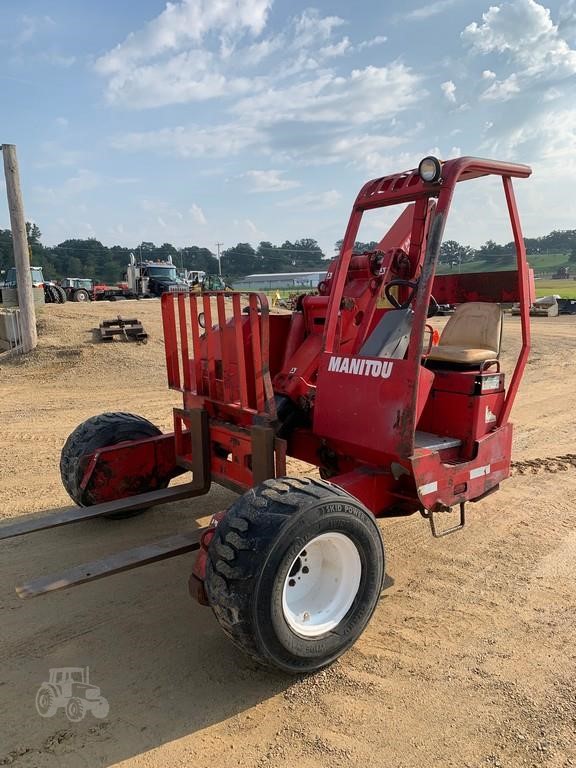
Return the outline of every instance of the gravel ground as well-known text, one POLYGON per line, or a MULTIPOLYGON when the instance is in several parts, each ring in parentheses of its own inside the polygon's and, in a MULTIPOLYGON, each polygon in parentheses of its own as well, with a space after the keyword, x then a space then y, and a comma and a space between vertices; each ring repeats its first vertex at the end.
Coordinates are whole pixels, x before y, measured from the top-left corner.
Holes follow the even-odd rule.
MULTIPOLYGON (((190 510, 207 515, 230 504, 234 495, 217 487, 206 497, 155 509, 132 521, 93 521, 1 543, 2 580, 0 595, 0 764, 26 768, 92 766, 291 768, 329 766, 415 768, 548 766, 558 768, 576 765, 576 463, 574 441, 576 422, 576 317, 533 320, 533 352, 515 409, 514 474, 498 493, 471 507, 465 531, 436 542, 424 521, 415 517, 382 523, 390 584, 369 626, 357 645, 328 671, 296 681, 259 668, 230 645, 209 610, 192 603, 186 589, 193 556, 185 556, 25 603, 16 598, 12 586, 30 575, 40 575, 186 529, 190 510), (62 712, 44 720, 37 715, 33 697, 51 667, 87 666, 111 706, 104 721, 89 714, 81 723, 70 723, 62 712)), ((159 302, 47 306, 41 313, 41 340, 38 349, 24 360, 0 358, 0 517, 18 517, 69 503, 58 475, 59 452, 69 432, 84 418, 102 411, 126 410, 138 413, 169 430, 177 397, 166 389, 159 302), (140 317, 151 336, 148 344, 93 344, 91 328, 118 313, 140 317)), ((508 369, 519 344, 518 320, 506 318, 503 360, 508 369)), ((290 466, 293 473, 309 469, 300 463, 290 466)))

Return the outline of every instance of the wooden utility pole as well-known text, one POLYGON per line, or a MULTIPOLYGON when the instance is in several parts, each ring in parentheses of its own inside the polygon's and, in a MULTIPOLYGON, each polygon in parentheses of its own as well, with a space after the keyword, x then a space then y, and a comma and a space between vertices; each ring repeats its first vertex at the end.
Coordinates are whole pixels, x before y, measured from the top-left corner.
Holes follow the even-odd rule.
POLYGON ((20 316, 22 350, 25 354, 35 348, 37 344, 37 337, 36 320, 29 255, 28 242, 16 151, 15 145, 3 144, 2 147, 13 247, 17 279, 17 287, 20 316))
POLYGON ((221 257, 220 250, 221 246, 225 243, 219 242, 216 243, 217 249, 218 269, 218 270, 220 277, 222 273, 221 268, 221 257))

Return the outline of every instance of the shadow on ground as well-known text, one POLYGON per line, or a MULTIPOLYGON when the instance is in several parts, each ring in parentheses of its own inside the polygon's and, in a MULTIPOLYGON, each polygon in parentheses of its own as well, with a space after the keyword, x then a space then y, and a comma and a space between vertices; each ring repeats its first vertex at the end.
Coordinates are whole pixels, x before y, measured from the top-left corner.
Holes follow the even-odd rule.
POLYGON ((2 570, 0 648, 0 765, 34 766, 111 765, 234 716, 285 690, 293 680, 262 668, 243 655, 226 638, 209 609, 197 605, 190 598, 186 587, 194 555, 186 555, 78 587, 24 602, 15 597, 13 584, 34 575, 43 575, 190 527, 190 512, 208 514, 229 505, 234 495, 216 488, 207 497, 159 508, 133 520, 115 521, 96 520, 6 541, 1 544, 2 570), (89 666, 91 682, 98 685, 111 706, 105 721, 88 714, 81 723, 69 723, 62 708, 51 718, 40 718, 35 709, 35 693, 53 667, 89 666), (78 762, 77 750, 81 748, 84 762, 78 762))

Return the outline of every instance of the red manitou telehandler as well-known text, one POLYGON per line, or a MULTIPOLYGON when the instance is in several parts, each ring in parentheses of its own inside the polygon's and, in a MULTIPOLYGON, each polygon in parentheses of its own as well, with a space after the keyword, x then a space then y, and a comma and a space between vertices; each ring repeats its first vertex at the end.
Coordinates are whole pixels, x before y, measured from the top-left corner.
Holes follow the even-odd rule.
POLYGON ((192 594, 211 608, 230 640, 259 662, 291 673, 312 672, 334 661, 360 637, 378 603, 384 580, 384 548, 376 518, 422 514, 436 537, 464 527, 466 502, 475 502, 495 491, 510 472, 512 432, 509 417, 529 353, 529 312, 533 291, 511 179, 529 177, 528 166, 465 156, 445 162, 426 156, 417 169, 368 181, 355 200, 339 257, 331 265, 317 295, 302 296, 293 313, 269 314, 267 298, 259 293, 163 293, 162 304, 168 384, 183 395, 183 406, 174 410, 174 432, 165 435, 146 419, 125 413, 108 413, 88 419, 69 436, 61 455, 62 481, 77 507, 3 525, 0 539, 96 517, 125 517, 156 505, 206 494, 213 482, 242 494, 228 510, 216 514, 209 525, 165 539, 21 585, 17 590, 21 597, 35 596, 198 549, 190 584, 192 594), (516 249, 517 269, 506 273, 435 275, 440 247, 456 184, 487 176, 500 176, 516 249), (394 205, 402 206, 399 217, 374 251, 358 255, 352 251, 365 212, 394 205), (502 326, 501 303, 521 303, 522 347, 508 382, 499 362, 502 326), (321 479, 286 476, 287 456, 317 465, 321 479), (457 305, 435 345, 430 319, 439 304, 457 305), (438 516, 454 509, 458 523, 438 526, 438 516), (186 473, 189 481, 170 486, 172 479, 186 473))

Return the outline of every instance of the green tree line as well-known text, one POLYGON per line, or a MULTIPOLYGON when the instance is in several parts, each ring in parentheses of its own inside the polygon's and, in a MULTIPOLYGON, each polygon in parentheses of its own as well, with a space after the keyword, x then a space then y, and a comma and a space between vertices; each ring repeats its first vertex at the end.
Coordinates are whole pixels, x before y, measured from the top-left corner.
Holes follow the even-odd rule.
MULTIPOLYGON (((210 274, 218 273, 218 259, 209 249, 193 245, 178 249, 168 242, 158 246, 151 242, 143 242, 131 248, 116 245, 108 247, 95 238, 81 239, 68 239, 51 248, 41 244, 41 232, 36 224, 27 224, 28 238, 32 265, 43 267, 45 279, 57 280, 66 277, 92 278, 100 282, 115 283, 122 279, 132 252, 138 260, 165 261, 171 258, 177 268, 192 270, 203 270, 210 274)), ((222 273, 232 278, 240 277, 256 272, 306 271, 325 268, 325 255, 316 241, 308 237, 293 242, 287 241, 278 246, 264 240, 254 249, 250 243, 239 243, 221 253, 222 273)), ((0 270, 5 270, 14 265, 11 231, 0 229, 0 270)))
MULTIPOLYGON (((490 239, 476 250, 468 245, 464 245, 454 240, 445 240, 441 246, 439 261, 446 264, 455 264, 481 260, 494 263, 495 265, 505 263, 515 254, 515 245, 513 241, 501 245, 490 239)), ((524 238, 527 255, 551 253, 568 255, 570 261, 576 261, 576 230, 555 230, 546 235, 534 238, 524 238)), ((356 241, 354 248, 356 253, 373 250, 378 246, 375 241, 365 243, 365 242, 356 241)), ((339 240, 335 245, 337 253, 341 248, 343 241, 339 240)))
MULTIPOLYGON (((37 225, 28 223, 27 228, 32 265, 43 267, 46 279, 58 280, 67 277, 87 277, 102 282, 116 283, 123 278, 131 253, 140 259, 165 261, 170 257, 177 268, 203 270, 210 274, 218 273, 218 259, 209 249, 194 245, 178 248, 167 242, 158 246, 151 242, 143 242, 131 248, 116 245, 106 246, 96 239, 67 239, 55 246, 44 246, 41 241, 41 232, 37 225)), ((222 273, 232 279, 255 273, 269 273, 322 270, 327 267, 327 257, 314 238, 303 238, 278 245, 262 240, 255 249, 250 243, 240 243, 223 251, 221 255, 222 273)), ((443 263, 465 263, 479 259, 496 264, 506 263, 514 252, 514 243, 499 244, 490 239, 478 249, 448 239, 442 244, 440 258, 443 263)), ((576 230, 556 230, 538 238, 524 238, 528 255, 544 253, 568 253, 570 261, 576 261, 576 230)), ((11 231, 0 229, 0 270, 5 270, 14 264, 11 231)), ((357 242, 354 249, 359 253, 375 249, 378 243, 357 242)), ((336 253, 341 249, 342 240, 335 244, 336 253)))

